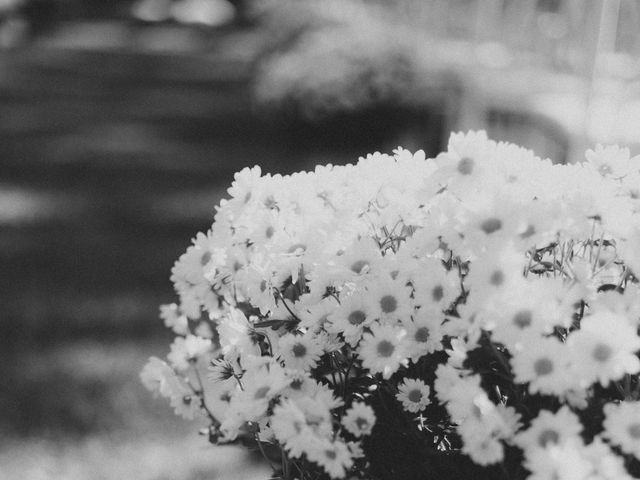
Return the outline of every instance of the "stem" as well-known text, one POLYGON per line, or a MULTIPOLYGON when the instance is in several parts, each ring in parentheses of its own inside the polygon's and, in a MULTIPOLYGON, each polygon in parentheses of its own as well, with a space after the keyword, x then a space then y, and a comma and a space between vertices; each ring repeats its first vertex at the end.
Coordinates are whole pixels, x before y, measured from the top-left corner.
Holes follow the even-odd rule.
POLYGON ((342 393, 342 398, 346 400, 347 389, 347 385, 348 377, 354 361, 354 357, 352 356, 345 372, 344 373, 344 379, 342 393))
POLYGON ((337 387, 336 376, 335 378, 335 373, 333 370, 331 372, 332 382, 335 389, 337 387))
POLYGON ((633 391, 631 395, 632 395, 632 399, 638 400, 636 399, 640 398, 640 379, 638 379, 636 386, 633 391))
POLYGON ((627 273, 627 269, 625 265, 621 274, 621 277, 616 287, 616 290, 619 291, 622 287, 622 286, 626 279, 627 273))
POLYGON ((631 376, 630 374, 626 374, 624 380, 624 385, 625 399, 628 400, 632 400, 631 383, 631 376))
POLYGON ((502 474, 503 472, 504 477, 506 480, 510 480, 512 478, 509 473, 506 467, 505 462, 506 461, 504 461, 500 463, 502 474))
POLYGON ((592 266, 592 275, 594 275, 598 263, 602 248, 604 236, 604 230, 603 230, 600 237, 598 244, 598 248, 596 253, 596 257, 592 266))
POLYGON ((512 378, 511 369, 507 361, 504 356, 497 348, 490 339, 487 338, 488 343, 494 355, 509 377, 512 378))
POLYGON ((195 389, 189 381, 188 383, 194 394, 198 397, 200 401, 201 407, 206 413, 210 420, 214 426, 219 427, 221 424, 216 418, 211 411, 207 405, 204 393, 204 388, 201 376, 198 370, 196 365, 192 364, 192 367, 195 374, 196 379, 198 383, 198 389, 195 389))
POLYGON ((259 331, 254 329, 253 331, 257 334, 260 335, 266 339, 267 344, 269 348, 269 355, 272 356, 273 356, 273 349, 271 341, 269 337, 265 332, 259 331))
POLYGON ((276 468, 271 460, 267 455, 262 446, 261 441, 260 441, 258 432, 256 432, 254 437, 258 447, 262 455, 269 464, 275 474, 276 473, 278 472, 278 468, 276 468))
POLYGON ((529 271, 533 262, 533 257, 535 254, 535 250, 529 252, 529 261, 524 273, 524 277, 527 278, 528 276, 529 271))
POLYGON ((288 459, 285 451, 283 450, 281 453, 282 464, 283 480, 290 480, 288 459))
POLYGON ((277 290, 279 297, 283 303, 288 312, 292 315, 293 318, 299 322, 301 321, 299 317, 291 310, 286 301, 286 300, 282 294, 279 290, 277 290))
POLYGON ((615 382, 614 384, 618 392, 623 399, 626 399, 626 395, 625 391, 621 386, 619 382, 615 382))
MULTIPOLYGON (((592 260, 593 245, 595 230, 596 221, 594 217, 590 237, 588 242, 589 244, 589 262, 593 261, 592 260)), ((586 245, 585 248, 586 250, 586 245)))

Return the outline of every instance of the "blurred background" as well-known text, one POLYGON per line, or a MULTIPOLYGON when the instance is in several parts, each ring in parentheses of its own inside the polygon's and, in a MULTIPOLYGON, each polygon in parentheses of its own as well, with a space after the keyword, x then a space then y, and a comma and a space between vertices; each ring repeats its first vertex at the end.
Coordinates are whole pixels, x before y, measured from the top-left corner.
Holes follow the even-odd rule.
POLYGON ((486 128, 493 138, 517 142, 561 163, 581 160, 585 148, 600 142, 628 145, 635 155, 640 139, 640 0, 188 0, 0 0, 0 337, 0 479, 114 479, 171 480, 269 478, 264 466, 235 447, 209 447, 195 425, 174 418, 168 405, 146 393, 137 376, 150 355, 165 356, 171 337, 157 317, 158 305, 174 301, 169 270, 196 232, 209 228, 215 206, 239 169, 259 163, 265 172, 289 173, 323 163, 350 163, 370 151, 389 151, 399 145, 434 155, 445 146, 450 130, 486 128))

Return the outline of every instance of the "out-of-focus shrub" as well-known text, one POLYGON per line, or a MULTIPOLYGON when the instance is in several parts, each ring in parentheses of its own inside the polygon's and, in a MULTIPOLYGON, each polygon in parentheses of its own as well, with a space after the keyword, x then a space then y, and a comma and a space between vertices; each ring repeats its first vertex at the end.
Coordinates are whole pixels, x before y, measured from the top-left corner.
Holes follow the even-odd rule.
POLYGON ((291 109, 307 117, 316 117, 339 111, 349 111, 381 103, 399 103, 408 98, 417 85, 422 67, 421 50, 428 45, 427 37, 416 28, 395 20, 393 10, 360 2, 298 0, 290 1, 266 2, 262 4, 261 20, 269 32, 266 51, 257 69, 255 91, 257 101, 261 106, 291 109))

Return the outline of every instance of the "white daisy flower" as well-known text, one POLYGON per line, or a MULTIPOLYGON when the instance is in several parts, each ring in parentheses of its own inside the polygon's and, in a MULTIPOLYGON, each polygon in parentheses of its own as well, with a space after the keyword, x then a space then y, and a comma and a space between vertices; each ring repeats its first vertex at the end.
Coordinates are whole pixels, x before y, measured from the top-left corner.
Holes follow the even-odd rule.
POLYGON ((305 303, 310 298, 304 295, 300 299, 300 303, 307 306, 298 309, 298 315, 301 321, 298 327, 308 329, 313 332, 319 332, 323 327, 324 329, 329 316, 330 315, 335 312, 339 304, 334 297, 327 297, 317 302, 313 302, 310 304, 305 303))
POLYGON ((603 423, 605 430, 602 435, 609 439, 611 443, 618 446, 626 453, 631 454, 640 460, 640 401, 624 401, 618 404, 609 403, 604 406, 605 419, 603 423))
POLYGON ((636 354, 640 347, 640 338, 637 333, 636 327, 631 325, 624 317, 608 312, 597 312, 592 315, 584 317, 581 322, 581 328, 569 335, 567 342, 571 349, 573 369, 583 383, 583 386, 587 386, 597 381, 606 388, 612 380, 617 380, 625 374, 635 374, 640 372, 640 361, 636 354))
POLYGON ((510 286, 509 295, 499 295, 492 304, 487 305, 478 315, 482 318, 484 329, 491 331, 491 338, 512 350, 528 345, 530 338, 552 333, 554 326, 562 323, 565 317, 571 319, 572 309, 564 308, 554 300, 555 290, 562 286, 552 280, 541 281, 534 279, 528 279, 525 281, 517 282, 510 286))
POLYGON ((436 376, 434 383, 434 389, 439 402, 444 403, 453 398, 452 392, 460 380, 462 374, 459 368, 455 367, 449 363, 438 365, 435 372, 436 376))
POLYGON ((416 413, 424 409, 430 402, 429 396, 430 394, 430 388, 422 380, 406 378, 398 387, 398 392, 396 395, 396 399, 401 402, 405 410, 412 413, 416 413))
POLYGON ((160 306, 160 317, 164 322, 165 326, 172 329, 174 333, 181 335, 185 335, 189 332, 187 316, 181 312, 177 304, 173 303, 160 306))
POLYGON ((344 415, 342 419, 342 424, 348 432, 359 438, 360 437, 370 435, 374 426, 376 419, 373 409, 369 406, 361 402, 354 402, 344 415))
POLYGON ((414 289, 415 303, 425 309, 442 312, 447 309, 460 293, 460 281, 457 274, 445 270, 440 259, 432 258, 427 258, 419 261, 415 270, 411 275, 411 282, 414 289))
POLYGON ((192 391, 183 379, 177 376, 173 369, 163 361, 155 357, 151 357, 143 369, 140 375, 143 384, 151 391, 155 394, 169 399, 171 407, 173 407, 176 414, 186 419, 191 420, 201 411, 201 404, 200 400, 192 391))
POLYGON ((384 325, 373 324, 371 328, 372 332, 364 335, 362 340, 359 345, 358 352, 364 367, 374 373, 381 373, 385 379, 388 379, 400 366, 406 359, 406 349, 402 340, 405 336, 406 332, 403 328, 384 325))
POLYGON ((255 338, 252 334, 253 329, 251 324, 242 311, 236 308, 230 308, 228 315, 221 319, 218 324, 217 329, 219 337, 219 342, 222 349, 222 353, 226 356, 230 356, 241 353, 246 354, 260 355, 260 348, 256 343, 255 338))
POLYGON ((354 293, 341 299, 340 305, 330 314, 327 317, 328 322, 325 329, 330 333, 341 334, 347 343, 354 347, 361 339, 365 327, 368 327, 374 320, 375 309, 370 306, 367 295, 363 292, 354 292, 354 293))
POLYGON ((473 438, 464 439, 463 444, 462 451, 470 457, 473 462, 479 465, 486 466, 497 463, 503 460, 504 456, 504 448, 502 444, 498 439, 490 437, 478 438, 473 438))
POLYGON ((626 471, 623 458, 615 454, 611 450, 597 435, 591 444, 585 445, 579 437, 569 440, 563 444, 551 445, 544 449, 528 452, 525 458, 524 466, 533 473, 527 479, 540 480, 552 480, 556 479, 565 480, 583 479, 612 480, 633 480, 631 476, 626 471))
POLYGON ((523 466, 532 473, 527 478, 527 480, 579 480, 590 479, 594 469, 592 464, 585 459, 585 446, 581 438, 576 436, 568 439, 565 442, 557 444, 549 444, 544 448, 531 449, 526 451, 523 466))
POLYGON ((189 334, 185 337, 177 337, 171 345, 171 351, 167 356, 173 367, 180 371, 187 370, 190 364, 196 361, 200 357, 211 351, 212 343, 210 339, 204 338, 189 334))
POLYGON ((344 478, 347 472, 353 464, 353 460, 349 449, 347 445, 341 441, 337 440, 333 441, 328 440, 324 440, 317 444, 316 448, 306 453, 309 460, 321 466, 332 479, 337 479, 344 478))
POLYGON ((550 394, 560 396, 573 384, 571 371, 569 370, 570 358, 568 347, 554 337, 547 338, 531 336, 527 341, 526 346, 512 352, 511 364, 516 382, 529 384, 529 392, 533 394, 538 392, 544 394, 550 394))
POLYGON ((555 413, 545 410, 541 410, 537 417, 533 420, 528 428, 517 433, 514 438, 514 443, 521 448, 527 453, 534 450, 543 449, 551 445, 560 445, 568 441, 578 438, 583 428, 577 416, 571 412, 567 406, 563 406, 555 413))
POLYGON ((628 148, 623 148, 614 145, 610 146, 605 146, 598 144, 594 150, 587 150, 585 155, 587 160, 583 165, 587 168, 596 172, 603 177, 620 178, 625 176, 629 171, 630 167, 633 163, 630 157, 630 152, 628 148))
POLYGON ((443 332, 441 328, 441 324, 443 320, 443 315, 428 310, 424 312, 421 307, 414 315, 412 321, 402 322, 407 333, 405 338, 408 352, 412 361, 417 362, 419 358, 425 355, 442 349, 442 344, 443 332))
POLYGON ((476 188, 479 184, 478 179, 490 166, 489 161, 491 154, 495 151, 496 143, 488 139, 485 131, 470 132, 466 133, 452 133, 449 139, 447 152, 442 153, 435 159, 438 169, 434 176, 441 184, 457 194, 476 188))
POLYGON ((240 201, 244 205, 248 204, 255 196, 255 190, 260 182, 262 173, 260 167, 256 165, 252 168, 245 167, 243 170, 234 174, 234 180, 231 187, 227 191, 231 197, 240 201))
MULTIPOLYGON (((353 242, 346 250, 336 257, 335 261, 336 265, 345 269, 345 278, 352 278, 366 274, 379 268, 382 261, 382 257, 379 246, 371 237, 365 236, 353 242)), ((336 272, 340 277, 340 273, 336 272)))
MULTIPOLYGON (((470 416, 474 416, 481 417, 495 407, 488 399, 485 390, 480 386, 481 378, 478 374, 460 377, 456 380, 452 379, 454 382, 447 392, 442 393, 438 389, 438 395, 441 400, 446 402, 446 407, 454 423, 460 423, 470 416)), ((436 387, 441 387, 443 384, 436 384, 436 387)))
POLYGON ((321 401, 308 397, 301 397, 294 400, 286 399, 276 406, 271 417, 271 427, 275 436, 285 447, 290 456, 297 458, 304 454, 308 455, 332 435, 332 418, 329 408, 321 401))
POLYGON ((372 315, 380 321, 394 323, 400 320, 408 318, 412 311, 411 299, 410 298, 411 290, 402 279, 394 280, 388 277, 384 273, 379 276, 373 277, 367 282, 365 299, 372 308, 372 315))
POLYGON ((465 306, 466 317, 473 315, 489 306, 496 299, 504 296, 515 288, 519 288, 518 283, 525 283, 523 272, 525 261, 524 255, 511 247, 498 244, 483 256, 474 260, 469 267, 469 271, 464 280, 465 291, 469 292, 465 306))
POLYGON ((286 334, 278 341, 278 355, 284 362, 286 367, 290 369, 297 370, 308 371, 315 367, 323 353, 322 347, 315 337, 308 335, 300 335, 286 334))
POLYGON ((248 369, 242 377, 242 389, 236 390, 230 400, 230 404, 225 418, 222 423, 221 428, 227 431, 232 438, 238 433, 240 427, 247 421, 257 421, 263 418, 267 411, 270 401, 288 387, 290 382, 281 366, 267 359, 268 363, 262 362, 257 364, 255 368, 242 364, 248 369))

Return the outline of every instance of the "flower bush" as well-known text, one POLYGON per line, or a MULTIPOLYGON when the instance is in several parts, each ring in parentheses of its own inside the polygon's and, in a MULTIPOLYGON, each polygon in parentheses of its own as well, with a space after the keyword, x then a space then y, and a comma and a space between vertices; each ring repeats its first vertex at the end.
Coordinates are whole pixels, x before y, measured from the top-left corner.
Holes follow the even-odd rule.
MULTIPOLYGON (((370 1, 354 0, 326 0, 322 1, 286 0, 266 4, 259 18, 268 34, 257 66, 253 92, 257 105, 268 111, 292 111, 307 119, 321 119, 336 113, 356 111, 377 105, 404 105, 416 97, 416 90, 425 90, 424 79, 441 75, 442 63, 428 46, 435 42, 423 32, 429 28, 424 24, 412 26, 406 24, 410 2, 381 2, 375 7, 370 1), (434 63, 440 67, 434 71, 434 63)), ((424 14, 427 8, 413 1, 414 16, 424 14)))
POLYGON ((376 153, 360 159, 356 165, 326 166, 288 176, 262 175, 259 166, 239 172, 217 210, 211 230, 199 234, 174 266, 171 277, 180 302, 161 307, 161 318, 177 335, 166 362, 153 357, 140 376, 149 388, 169 400, 178 415, 208 418, 211 442, 240 442, 259 449, 272 464, 275 479, 357 478, 378 479, 626 479, 640 474, 640 336, 640 293, 635 272, 640 271, 640 159, 626 149, 599 146, 577 165, 555 165, 518 146, 490 141, 484 132, 452 134, 446 151, 433 159, 399 148, 391 155, 376 153))

